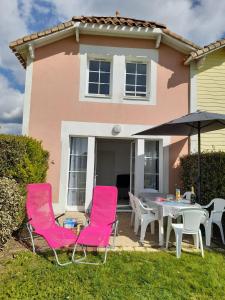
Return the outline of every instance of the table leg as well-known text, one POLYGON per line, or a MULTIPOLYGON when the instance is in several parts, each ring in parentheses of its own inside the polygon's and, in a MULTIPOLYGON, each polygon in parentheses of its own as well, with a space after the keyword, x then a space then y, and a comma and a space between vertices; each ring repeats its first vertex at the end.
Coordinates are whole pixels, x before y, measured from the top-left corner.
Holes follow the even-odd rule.
POLYGON ((162 246, 164 245, 164 232, 163 221, 163 217, 162 217, 158 220, 159 224, 159 245, 162 246))

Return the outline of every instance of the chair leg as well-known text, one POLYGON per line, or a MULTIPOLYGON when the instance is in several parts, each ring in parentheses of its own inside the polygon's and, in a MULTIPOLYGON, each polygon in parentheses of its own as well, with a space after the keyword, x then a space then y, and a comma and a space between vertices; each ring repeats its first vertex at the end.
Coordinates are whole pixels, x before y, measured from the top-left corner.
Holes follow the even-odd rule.
POLYGON ((199 248, 199 236, 195 234, 193 236, 194 242, 194 244, 198 250, 199 248))
POLYGON ((113 243, 112 247, 114 250, 115 246, 115 241, 116 237, 118 234, 118 222, 119 224, 118 219, 115 224, 113 238, 113 243))
POLYGON ((155 221, 151 222, 151 234, 155 234, 155 222, 153 222, 155 221))
POLYGON ((202 256, 204 259, 204 253, 203 244, 201 231, 199 228, 199 233, 198 234, 200 247, 202 256))
POLYGON ((75 263, 81 264, 98 265, 105 264, 107 259, 107 255, 109 247, 105 247, 105 251, 103 261, 100 263, 88 262, 82 260, 85 260, 87 257, 87 255, 84 245, 82 245, 83 250, 84 254, 84 256, 82 258, 78 259, 75 260, 74 258, 76 250, 76 246, 78 245, 75 245, 74 250, 72 256, 72 261, 75 263))
POLYGON ((182 232, 177 232, 175 233, 176 235, 176 257, 179 258, 181 257, 182 239, 182 232))
POLYGON ((27 224, 27 228, 30 235, 31 240, 32 248, 33 253, 36 253, 36 251, 34 243, 34 238, 33 237, 31 225, 27 223, 26 226, 27 224))
POLYGON ((149 223, 149 221, 141 220, 141 229, 140 238, 140 242, 143 243, 144 241, 145 236, 147 227, 149 223))
POLYGON ((134 231, 137 236, 139 228, 139 223, 140 221, 137 215, 135 213, 135 220, 134 231))
POLYGON ((206 246, 210 247, 211 243, 212 228, 212 224, 211 222, 207 224, 206 223, 205 228, 206 244, 206 246))
POLYGON ((221 222, 216 224, 218 225, 218 226, 220 230, 222 240, 223 244, 225 244, 224 235, 222 223, 221 222))
POLYGON ((57 263, 59 266, 64 266, 68 265, 72 263, 72 261, 71 261, 65 263, 61 263, 58 258, 58 256, 56 250, 52 248, 53 252, 54 252, 57 263))
POLYGON ((167 228, 166 243, 166 249, 168 249, 169 240, 171 231, 172 231, 172 225, 171 227, 172 222, 172 218, 169 216, 168 215, 167 228))

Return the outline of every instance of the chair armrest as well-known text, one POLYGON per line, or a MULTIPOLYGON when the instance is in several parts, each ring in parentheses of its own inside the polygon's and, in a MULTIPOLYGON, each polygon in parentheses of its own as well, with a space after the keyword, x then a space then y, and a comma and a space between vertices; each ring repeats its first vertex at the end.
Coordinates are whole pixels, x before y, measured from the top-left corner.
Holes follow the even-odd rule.
POLYGON ((210 203, 207 205, 201 206, 202 209, 205 209, 210 207, 211 205, 211 203, 210 203))
POLYGON ((60 217, 61 217, 65 215, 65 213, 60 214, 59 216, 55 217, 56 222, 60 217))
POLYGON ((59 226, 59 222, 58 219, 66 214, 64 213, 60 214, 59 216, 55 217, 55 220, 58 224, 59 226))

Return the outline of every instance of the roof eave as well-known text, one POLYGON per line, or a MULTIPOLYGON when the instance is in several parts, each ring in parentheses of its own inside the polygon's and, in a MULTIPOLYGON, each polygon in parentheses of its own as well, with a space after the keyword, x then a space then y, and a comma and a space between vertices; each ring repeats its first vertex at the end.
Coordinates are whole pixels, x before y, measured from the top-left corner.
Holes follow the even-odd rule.
POLYGON ((75 34, 77 27, 80 33, 81 34, 106 35, 113 36, 128 37, 132 37, 146 39, 156 39, 160 33, 163 38, 163 42, 183 53, 188 54, 192 51, 196 50, 195 47, 164 32, 161 28, 157 28, 128 26, 115 25, 105 24, 92 24, 88 23, 74 22, 71 26, 62 30, 54 32, 51 32, 47 35, 40 37, 35 38, 37 39, 30 40, 17 46, 9 46, 24 66, 26 59, 27 49, 30 44, 35 48, 39 47, 55 42, 59 40, 75 34))

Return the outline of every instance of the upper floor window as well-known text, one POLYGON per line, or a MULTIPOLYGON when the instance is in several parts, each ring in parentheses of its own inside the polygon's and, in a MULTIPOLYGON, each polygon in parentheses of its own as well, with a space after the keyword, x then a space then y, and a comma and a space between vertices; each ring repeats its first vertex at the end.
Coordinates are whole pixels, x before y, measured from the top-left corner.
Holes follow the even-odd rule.
POLYGON ((148 64, 144 63, 127 62, 126 65, 126 76, 125 91, 125 95, 127 96, 142 97, 146 97, 147 95, 147 84, 146 86, 147 78, 147 65, 148 64))
POLYGON ((100 95, 107 95, 107 97, 110 93, 110 62, 101 60, 89 60, 89 73, 88 88, 88 92, 89 94, 100 95))

